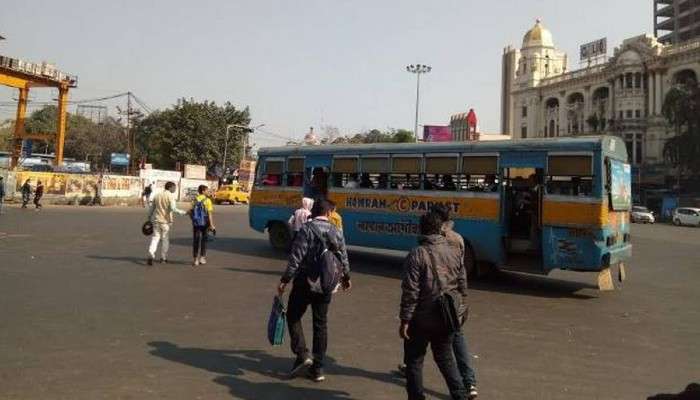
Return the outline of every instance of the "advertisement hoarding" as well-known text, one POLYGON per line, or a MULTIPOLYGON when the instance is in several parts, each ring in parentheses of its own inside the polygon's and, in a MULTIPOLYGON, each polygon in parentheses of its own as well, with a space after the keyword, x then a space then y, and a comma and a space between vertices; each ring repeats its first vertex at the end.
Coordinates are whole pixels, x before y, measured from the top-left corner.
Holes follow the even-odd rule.
POLYGON ((423 140, 426 142, 447 142, 452 141, 452 134, 450 126, 444 126, 424 125, 423 140))
POLYGON ((589 43, 584 44, 580 46, 580 60, 585 61, 606 55, 607 53, 607 38, 602 38, 589 43))

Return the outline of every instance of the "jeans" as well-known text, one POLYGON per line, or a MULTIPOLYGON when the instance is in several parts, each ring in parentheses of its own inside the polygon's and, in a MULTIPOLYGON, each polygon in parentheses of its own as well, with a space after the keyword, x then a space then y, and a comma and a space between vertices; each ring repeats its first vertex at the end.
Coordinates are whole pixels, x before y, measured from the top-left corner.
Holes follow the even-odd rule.
POLYGON ((149 248, 148 253, 151 258, 155 258, 155 255, 159 242, 161 243, 161 258, 167 259, 167 255, 169 247, 169 232, 172 224, 165 223, 153 222, 154 231, 149 248))
POLYGON ((427 328, 415 326, 412 321, 409 330, 409 340, 404 341, 404 354, 406 366, 406 388, 409 400, 425 400, 422 371, 424 358, 429 344, 430 344, 434 359, 448 387, 452 400, 463 400, 467 398, 467 393, 456 366, 453 351, 454 335, 448 333, 444 327, 427 328))
POLYGON ((308 306, 311 305, 313 317, 313 348, 314 368, 322 368, 327 347, 328 336, 327 327, 327 316, 331 299, 331 296, 325 296, 321 294, 311 292, 308 284, 305 279, 297 279, 294 283, 288 302, 287 319, 290 337, 291 350, 300 360, 308 357, 309 351, 306 345, 301 319, 306 311, 308 306))
POLYGON ((454 335, 453 344, 453 349, 458 369, 463 381, 465 388, 470 388, 470 386, 476 386, 475 372, 471 365, 471 357, 469 351, 466 337, 461 330, 454 335))
POLYGON ((23 193, 22 196, 22 208, 26 208, 28 203, 29 203, 30 199, 30 194, 28 193, 23 193))
POLYGON ((34 201, 35 206, 37 209, 42 208, 42 206, 40 202, 42 197, 43 196, 35 196, 34 201))
POLYGON ((208 238, 208 227, 193 227, 193 258, 202 257, 206 257, 206 245, 208 238))

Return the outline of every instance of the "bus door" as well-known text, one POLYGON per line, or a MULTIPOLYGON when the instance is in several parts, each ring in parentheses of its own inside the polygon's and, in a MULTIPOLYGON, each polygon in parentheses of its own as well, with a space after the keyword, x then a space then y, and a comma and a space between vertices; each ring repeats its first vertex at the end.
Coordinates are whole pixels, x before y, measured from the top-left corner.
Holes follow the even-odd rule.
MULTIPOLYGON (((503 243, 510 265, 515 258, 525 258, 538 261, 530 267, 541 268, 542 244, 542 211, 544 174, 546 163, 546 152, 506 152, 501 154, 500 159, 501 175, 504 183, 502 195, 502 202, 501 219, 503 223, 503 243)), ((523 268, 527 270, 532 268, 523 268)))
POLYGON ((332 157, 329 155, 308 155, 305 159, 304 188, 304 196, 314 199, 321 198, 327 198, 330 170, 332 162, 332 157))

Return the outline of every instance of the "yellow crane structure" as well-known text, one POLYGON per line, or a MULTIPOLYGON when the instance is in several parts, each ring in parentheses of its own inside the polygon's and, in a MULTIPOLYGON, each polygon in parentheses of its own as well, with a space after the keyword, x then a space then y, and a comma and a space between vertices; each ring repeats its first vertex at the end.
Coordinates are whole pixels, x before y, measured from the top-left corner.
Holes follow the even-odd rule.
POLYGON ((17 165, 22 151, 22 141, 26 139, 45 140, 55 139, 55 155, 54 164, 59 167, 63 161, 64 143, 66 131, 68 97, 69 89, 77 87, 77 78, 58 71, 52 64, 44 63, 40 64, 27 62, 17 59, 0 56, 0 84, 6 86, 18 89, 19 92, 14 129, 12 154, 10 168, 14 169, 17 165), (58 110, 55 132, 37 133, 28 133, 25 129, 25 122, 29 91, 33 88, 58 88, 58 110))

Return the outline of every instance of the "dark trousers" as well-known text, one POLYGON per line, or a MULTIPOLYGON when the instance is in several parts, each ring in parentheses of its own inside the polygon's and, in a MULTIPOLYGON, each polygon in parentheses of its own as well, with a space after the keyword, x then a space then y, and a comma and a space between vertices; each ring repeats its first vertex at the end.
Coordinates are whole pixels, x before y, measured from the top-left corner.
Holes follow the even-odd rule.
POLYGON ((26 208, 28 203, 29 203, 30 199, 30 194, 24 193, 22 195, 22 208, 26 208))
POLYGON ((205 257, 206 255, 206 245, 208 238, 208 227, 193 227, 193 258, 196 258, 200 256, 205 257))
POLYGON ((40 201, 42 197, 43 196, 35 196, 34 199, 34 203, 36 208, 38 209, 42 207, 40 201))
POLYGON ((313 348, 314 368, 322 368, 327 346, 328 335, 327 328, 327 318, 331 297, 311 292, 308 283, 303 279, 297 279, 294 284, 288 302, 287 319, 290 337, 290 343, 292 352, 300 359, 308 357, 309 352, 306 343, 301 320, 309 305, 312 307, 313 323, 313 348))
POLYGON ((471 386, 476 386, 476 381, 475 372, 471 365, 471 359, 468 347, 467 338, 460 330, 458 333, 454 335, 453 344, 453 348, 458 370, 464 384, 467 389, 471 386))
POLYGON ((406 366, 406 388, 409 400, 425 400, 422 371, 424 359, 428 346, 430 344, 434 360, 446 382, 452 399, 457 400, 463 400, 467 398, 467 392, 458 371, 453 354, 453 347, 454 335, 448 333, 444 327, 428 328, 421 328, 412 323, 409 329, 409 340, 404 341, 404 354, 406 366))

